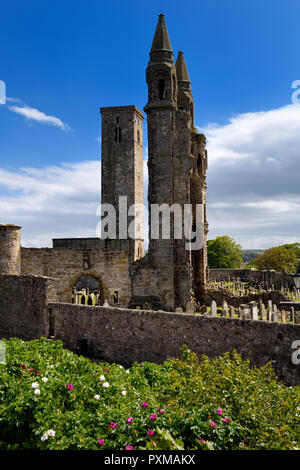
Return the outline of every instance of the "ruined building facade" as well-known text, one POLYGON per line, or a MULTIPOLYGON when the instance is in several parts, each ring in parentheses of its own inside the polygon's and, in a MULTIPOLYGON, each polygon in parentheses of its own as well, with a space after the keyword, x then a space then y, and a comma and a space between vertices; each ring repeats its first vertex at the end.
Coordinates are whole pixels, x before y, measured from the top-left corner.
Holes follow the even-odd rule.
MULTIPOLYGON (((197 133, 194 126, 194 104, 189 76, 183 53, 179 51, 176 64, 163 15, 159 15, 146 72, 146 79, 148 87, 148 101, 144 109, 147 116, 148 134, 148 163, 149 181, 148 196, 149 218, 149 250, 144 256, 143 203, 143 113, 135 106, 106 107, 100 109, 102 128, 101 168, 102 176, 101 190, 102 204, 110 204, 119 209, 120 198, 126 210, 135 205, 127 218, 125 231, 107 239, 91 238, 53 239, 53 248, 20 248, 20 227, 0 225, 0 274, 18 274, 46 276, 57 278, 57 297, 60 301, 71 302, 73 288, 87 283, 87 289, 95 285, 94 280, 99 287, 99 303, 107 302, 122 307, 127 306, 171 310, 180 307, 185 311, 187 303, 204 300, 207 286, 207 266, 206 243, 207 228, 206 213, 206 180, 207 158, 204 135, 197 133), (200 233, 202 240, 201 248, 196 250, 187 249, 185 238, 177 239, 173 232, 175 214, 170 213, 171 235, 169 239, 162 239, 163 218, 160 218, 159 227, 152 227, 152 212, 154 205, 160 206, 165 204, 169 206, 192 204, 189 231, 200 233), (202 220, 196 217, 196 205, 202 206, 202 220), (156 228, 158 238, 150 237, 156 228), (132 238, 127 237, 127 229, 131 229, 132 238)), ((117 229, 121 228, 120 213, 117 209, 117 229)))
POLYGON ((148 161, 149 183, 148 193, 149 213, 149 252, 144 259, 136 262, 133 283, 133 294, 132 305, 141 303, 144 297, 151 304, 156 303, 169 311, 179 307, 185 308, 187 302, 203 299, 206 291, 207 273, 206 238, 207 232, 206 209, 206 180, 207 158, 204 135, 197 133, 194 126, 194 104, 189 76, 183 54, 180 50, 175 64, 173 58, 173 53, 168 33, 163 15, 160 14, 150 53, 150 58, 146 72, 146 79, 148 87, 148 102, 144 109, 147 115, 148 133, 148 161), (154 204, 172 206, 177 203, 182 207, 186 204, 193 204, 193 216, 190 229, 193 233, 197 229, 202 238, 202 247, 197 250, 186 249, 186 238, 175 239, 173 230, 170 239, 162 239, 163 218, 160 218, 159 239, 152 239, 152 212, 154 204), (197 220, 195 211, 196 205, 201 205, 203 212, 203 220, 197 220))

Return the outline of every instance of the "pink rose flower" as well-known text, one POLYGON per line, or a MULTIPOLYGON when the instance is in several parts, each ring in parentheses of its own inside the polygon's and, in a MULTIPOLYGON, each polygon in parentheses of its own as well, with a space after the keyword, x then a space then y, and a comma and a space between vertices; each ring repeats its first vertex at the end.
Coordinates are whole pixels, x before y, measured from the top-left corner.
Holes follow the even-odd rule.
POLYGON ((29 371, 32 372, 33 370, 33 368, 29 368, 29 371))
POLYGON ((200 441, 203 445, 205 442, 206 441, 202 438, 201 437, 200 441))
POLYGON ((227 424, 231 421, 230 420, 229 418, 224 418, 221 420, 227 424))
POLYGON ((155 435, 155 431, 151 430, 148 430, 147 433, 148 436, 154 436, 155 435))
POLYGON ((39 375, 40 371, 38 370, 37 370, 35 375, 39 375))
POLYGON ((217 410, 218 414, 218 415, 222 415, 223 414, 223 410, 220 408, 217 410))
POLYGON ((133 446, 132 445, 128 445, 124 448, 127 450, 133 450, 133 446))
POLYGON ((154 422, 157 418, 157 414, 153 413, 155 414, 150 415, 150 420, 151 418, 154 422))
POLYGON ((131 416, 126 419, 126 420, 128 423, 132 423, 133 419, 131 416))
POLYGON ((103 369, 103 372, 105 372, 109 373, 110 371, 106 369, 103 369))
POLYGON ((212 420, 210 422, 211 427, 215 428, 216 429, 218 427, 216 423, 212 420))
POLYGON ((163 414, 165 413, 165 409, 160 409, 160 413, 163 414))
POLYGON ((143 402, 142 405, 142 407, 148 407, 148 403, 147 402, 143 402))
POLYGON ((68 386, 68 388, 70 391, 74 389, 74 386, 70 383, 66 386, 68 386))
POLYGON ((101 447, 104 443, 106 441, 103 439, 99 439, 98 442, 98 443, 101 447))
POLYGON ((117 423, 113 422, 111 422, 110 425, 111 428, 114 429, 117 427, 117 423))
POLYGON ((21 369, 26 369, 27 368, 25 364, 24 363, 21 367, 23 368, 21 369))

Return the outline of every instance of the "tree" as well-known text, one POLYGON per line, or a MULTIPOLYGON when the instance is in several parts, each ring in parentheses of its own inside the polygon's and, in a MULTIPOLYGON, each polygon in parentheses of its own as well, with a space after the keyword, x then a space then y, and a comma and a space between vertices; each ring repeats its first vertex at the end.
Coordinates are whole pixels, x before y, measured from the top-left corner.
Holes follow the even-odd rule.
POLYGON ((241 245, 237 244, 231 237, 227 236, 220 236, 212 240, 208 240, 207 245, 208 264, 210 269, 217 268, 240 268, 242 261, 242 249, 241 245))
POLYGON ((272 269, 276 271, 281 272, 285 269, 288 273, 293 273, 296 271, 298 263, 296 254, 294 249, 288 248, 284 246, 280 246, 266 249, 264 253, 260 255, 252 262, 255 267, 260 270, 266 269, 268 270, 272 269))

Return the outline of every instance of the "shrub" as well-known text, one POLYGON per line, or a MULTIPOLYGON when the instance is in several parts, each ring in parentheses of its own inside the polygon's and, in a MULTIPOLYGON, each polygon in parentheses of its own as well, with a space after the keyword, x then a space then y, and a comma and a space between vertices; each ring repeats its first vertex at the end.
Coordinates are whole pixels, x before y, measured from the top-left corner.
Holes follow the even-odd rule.
POLYGON ((299 413, 299 388, 290 388, 278 383, 270 364, 260 369, 253 368, 236 353, 213 359, 204 356, 200 359, 184 346, 181 359, 169 359, 161 365, 150 363, 133 364, 128 371, 118 364, 96 363, 63 349, 62 342, 42 339, 28 342, 12 339, 6 342, 7 364, 0 364, 0 449, 109 449, 113 450, 138 449, 291 449, 299 447, 298 417, 299 413))

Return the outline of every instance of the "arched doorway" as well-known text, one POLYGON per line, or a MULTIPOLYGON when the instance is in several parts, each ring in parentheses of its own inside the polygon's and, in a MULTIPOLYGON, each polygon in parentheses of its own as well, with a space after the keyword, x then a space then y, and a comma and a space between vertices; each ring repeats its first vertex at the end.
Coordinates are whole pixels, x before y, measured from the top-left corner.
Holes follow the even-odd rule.
POLYGON ((72 292, 72 303, 84 305, 103 305, 105 298, 105 287, 103 282, 101 276, 95 273, 88 273, 79 273, 76 277, 72 279, 70 287, 72 292))

